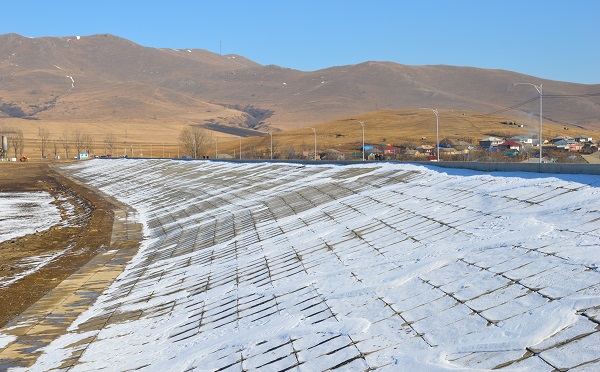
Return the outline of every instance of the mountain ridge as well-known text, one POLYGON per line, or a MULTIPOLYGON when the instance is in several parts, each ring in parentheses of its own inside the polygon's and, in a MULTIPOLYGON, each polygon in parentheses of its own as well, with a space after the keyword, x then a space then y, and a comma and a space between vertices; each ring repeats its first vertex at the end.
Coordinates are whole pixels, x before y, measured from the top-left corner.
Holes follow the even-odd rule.
POLYGON ((498 112, 517 106, 505 114, 519 120, 535 121, 540 112, 535 98, 540 94, 532 87, 510 86, 514 83, 543 84, 545 93, 543 120, 566 126, 572 125, 587 130, 600 131, 600 97, 592 94, 600 92, 600 84, 591 85, 547 80, 506 70, 444 65, 409 66, 391 62, 372 61, 305 72, 275 65, 261 65, 242 56, 232 54, 222 55, 199 49, 175 49, 146 47, 120 37, 108 34, 76 36, 29 38, 15 34, 0 34, 0 119, 9 122, 6 126, 15 126, 15 119, 25 117, 39 122, 61 122, 67 127, 81 122, 100 131, 107 122, 114 127, 125 124, 132 133, 142 123, 159 122, 175 131, 187 125, 202 125, 212 123, 266 132, 301 128, 371 111, 428 107, 476 112, 481 114, 498 112), (273 113, 259 120, 239 107, 254 108, 273 113), (519 106, 529 100, 533 102, 519 106))

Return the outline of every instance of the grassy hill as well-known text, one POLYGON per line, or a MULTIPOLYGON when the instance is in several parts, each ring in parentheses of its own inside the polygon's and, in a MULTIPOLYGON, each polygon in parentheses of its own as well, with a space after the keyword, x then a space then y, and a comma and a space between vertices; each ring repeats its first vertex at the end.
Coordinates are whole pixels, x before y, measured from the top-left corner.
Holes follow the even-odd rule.
POLYGON ((221 55, 198 49, 171 50, 145 47, 112 35, 29 38, 14 34, 0 35, 0 134, 22 130, 33 152, 40 127, 50 132, 52 140, 60 140, 77 131, 91 135, 100 147, 108 133, 117 136, 123 148, 147 144, 175 146, 180 131, 187 126, 204 126, 223 142, 271 131, 282 145, 300 146, 314 126, 323 146, 352 147, 360 127, 358 120, 365 121, 366 142, 415 142, 426 136, 430 141, 435 133, 428 130, 435 124, 433 112, 418 111, 418 107, 430 107, 440 109, 440 136, 478 137, 499 131, 514 130, 502 126, 495 128, 497 122, 507 120, 525 123, 529 131, 537 127, 539 111, 538 93, 533 87, 510 85, 521 81, 544 85, 544 136, 551 136, 565 128, 571 133, 600 133, 600 85, 588 85, 546 80, 509 71, 449 66, 410 66, 394 63, 373 61, 306 72, 271 65, 263 66, 238 55, 221 55))
MULTIPOLYGON (((331 149, 346 153, 356 151, 362 147, 362 127, 359 122, 364 122, 365 145, 390 144, 394 146, 405 146, 414 148, 425 144, 432 145, 436 144, 436 117, 432 111, 414 109, 410 110, 383 110, 350 116, 304 128, 272 133, 275 157, 284 156, 291 151, 312 151, 314 147, 314 134, 312 127, 316 130, 317 147, 319 152, 331 149)), ((519 135, 531 136, 539 133, 539 121, 521 122, 524 126, 520 127, 503 124, 503 122, 514 121, 511 117, 496 115, 488 115, 465 111, 449 110, 439 110, 439 141, 447 139, 453 142, 460 140, 477 145, 479 140, 485 137, 494 136, 503 138, 519 135)), ((552 138, 559 135, 568 135, 572 136, 587 135, 598 138, 598 132, 564 127, 554 123, 547 123, 543 128, 544 138, 552 138)), ((265 134, 259 137, 241 139, 242 153, 256 151, 270 157, 270 134, 265 134)), ((220 153, 239 154, 240 141, 221 139, 218 148, 220 153)))

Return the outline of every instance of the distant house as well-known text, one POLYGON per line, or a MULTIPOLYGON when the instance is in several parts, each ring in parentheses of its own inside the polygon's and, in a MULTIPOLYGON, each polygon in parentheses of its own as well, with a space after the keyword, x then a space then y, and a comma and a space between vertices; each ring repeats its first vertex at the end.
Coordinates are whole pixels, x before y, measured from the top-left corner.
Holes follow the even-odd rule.
POLYGON ((563 143, 560 141, 570 142, 575 141, 575 139, 571 137, 567 136, 557 136, 553 138, 549 141, 553 144, 557 144, 555 143, 560 142, 563 143))
POLYGON ((396 147, 388 145, 384 145, 386 146, 379 146, 378 149, 385 155, 393 155, 400 154, 400 149, 396 147))
POLYGON ((553 146, 559 149, 561 149, 568 150, 569 146, 569 144, 566 140, 562 139, 557 139, 555 138, 551 140, 553 146))
POLYGON ((584 143, 575 141, 576 142, 568 142, 567 144, 569 151, 576 152, 580 151, 583 149, 584 143))
POLYGON ((574 138, 574 140, 578 142, 592 142, 593 140, 593 138, 588 136, 580 135, 574 138))
POLYGON ((526 144, 533 144, 533 138, 531 137, 526 136, 522 135, 517 135, 519 136, 515 136, 508 139, 508 141, 518 142, 525 145, 526 144))
POLYGON ((429 145, 422 145, 418 147, 417 148, 416 150, 423 154, 431 154, 433 151, 434 147, 429 145))
POLYGON ((409 149, 404 152, 404 155, 407 156, 411 157, 420 158, 424 157, 425 155, 417 150, 415 150, 409 149))
POLYGON ((366 151, 365 149, 366 154, 382 155, 383 153, 383 151, 376 147, 376 148, 371 147, 371 149, 366 150, 366 145, 365 147, 366 151))
POLYGON ((468 142, 459 140, 455 142, 453 147, 458 151, 460 151, 464 153, 466 149, 467 152, 474 149, 473 145, 472 145, 468 142))
POLYGON ((521 151, 523 147, 521 143, 513 141, 505 141, 497 146, 499 150, 504 151, 521 151))
POLYGON ((503 140, 499 138, 493 137, 488 137, 479 141, 479 143, 480 147, 485 148, 494 148, 496 147, 503 142, 503 140))
POLYGON ((448 156, 451 155, 455 155, 459 153, 456 149, 452 148, 440 148, 440 156, 444 156, 444 155, 448 156))

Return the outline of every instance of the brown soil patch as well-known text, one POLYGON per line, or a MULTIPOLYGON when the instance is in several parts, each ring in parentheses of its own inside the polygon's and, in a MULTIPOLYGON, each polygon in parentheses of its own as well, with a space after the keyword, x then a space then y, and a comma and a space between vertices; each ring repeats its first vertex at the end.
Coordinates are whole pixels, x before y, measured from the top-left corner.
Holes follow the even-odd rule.
POLYGON ((48 230, 24 236, 0 243, 0 277, 13 277, 27 269, 22 267, 22 262, 28 258, 59 252, 63 252, 41 269, 18 280, 6 287, 0 288, 0 327, 3 326, 53 289, 62 281, 75 272, 98 254, 108 249, 110 243, 113 224, 113 206, 106 200, 89 189, 63 176, 46 163, 37 162, 17 163, 0 163, 0 191, 46 191, 63 200, 56 205, 61 209, 68 203, 75 212, 62 210, 64 220, 69 218, 69 224, 55 226, 48 230))

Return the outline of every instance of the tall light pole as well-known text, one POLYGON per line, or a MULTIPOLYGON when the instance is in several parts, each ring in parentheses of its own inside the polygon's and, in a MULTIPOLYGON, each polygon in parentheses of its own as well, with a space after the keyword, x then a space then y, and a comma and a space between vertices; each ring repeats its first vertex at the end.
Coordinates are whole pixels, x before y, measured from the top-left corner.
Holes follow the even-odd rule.
POLYGON ((238 136, 239 142, 239 158, 241 161, 242 157, 242 151, 241 138, 242 137, 238 136))
POLYGON ((316 129, 311 127, 314 133, 314 159, 316 162, 317 158, 317 150, 316 129))
POLYGON ((270 159, 273 160, 273 133, 271 132, 260 132, 264 134, 269 134, 270 136, 270 159))
POLYGON ((215 136, 215 159, 218 159, 218 137, 215 136))
POLYGON ((530 83, 514 83, 510 85, 530 85, 534 87, 537 91, 539 94, 540 107, 539 112, 539 159, 540 165, 542 162, 542 144, 543 146, 542 133, 543 103, 542 99, 543 95, 542 84, 538 86, 534 84, 530 83))
POLYGON ((421 108, 419 109, 429 110, 433 111, 436 117, 436 141, 437 157, 437 161, 440 161, 439 141, 439 120, 438 111, 437 109, 427 108, 421 108))
POLYGON ((365 161, 365 148, 364 131, 364 121, 359 121, 360 125, 361 123, 362 131, 362 160, 365 161))

